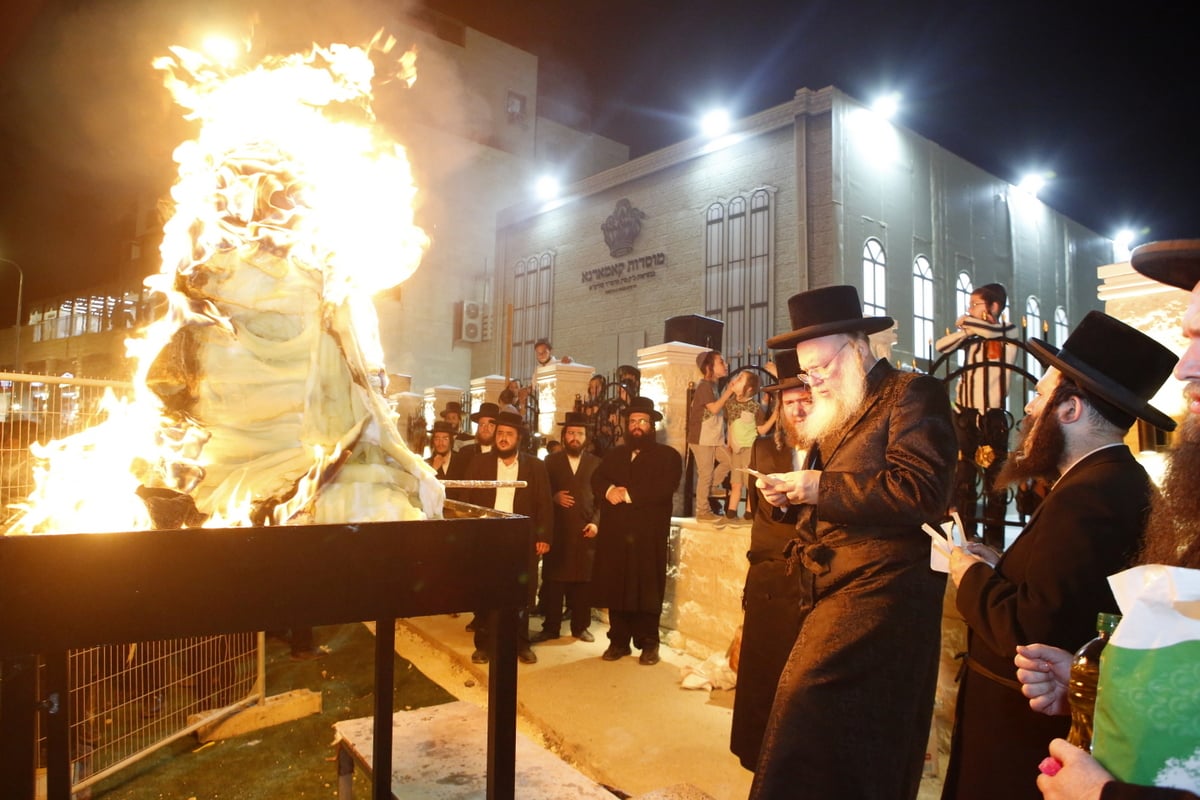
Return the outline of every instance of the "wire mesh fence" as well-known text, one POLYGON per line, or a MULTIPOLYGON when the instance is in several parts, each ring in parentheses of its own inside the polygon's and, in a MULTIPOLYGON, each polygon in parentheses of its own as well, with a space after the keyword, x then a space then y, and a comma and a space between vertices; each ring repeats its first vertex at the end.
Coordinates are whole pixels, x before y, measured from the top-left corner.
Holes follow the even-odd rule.
MULTIPOLYGON (((242 633, 173 640, 104 645, 67 653, 68 698, 65 709, 69 716, 72 787, 76 797, 86 797, 90 786, 161 747, 264 697, 263 634, 242 633)), ((15 512, 13 505, 27 499, 34 489, 35 458, 29 447, 79 433, 102 419, 101 401, 106 392, 127 397, 132 387, 118 382, 68 377, 0 373, 0 531, 15 512)), ((45 768, 44 739, 39 729, 39 768, 45 768)), ((45 695, 45 663, 39 664, 40 697, 45 695)))

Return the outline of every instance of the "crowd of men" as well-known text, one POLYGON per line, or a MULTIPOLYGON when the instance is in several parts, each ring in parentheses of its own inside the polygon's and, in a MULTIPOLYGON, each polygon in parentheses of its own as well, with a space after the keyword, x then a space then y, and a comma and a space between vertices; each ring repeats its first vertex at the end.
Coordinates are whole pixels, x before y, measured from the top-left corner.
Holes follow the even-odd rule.
MULTIPOLYGON (((872 352, 869 336, 893 327, 890 316, 865 316, 856 288, 834 285, 799 293, 788 300, 791 328, 766 342, 775 351, 774 429, 750 440, 747 513, 752 523, 730 748, 754 775, 751 798, 916 798, 922 775, 939 664, 946 573, 931 569, 929 537, 953 507, 956 476, 981 445, 962 436, 962 417, 984 420, 1008 393, 1007 375, 963 385, 953 404, 941 380, 894 366, 872 352)), ((1086 753, 1065 743, 1065 670, 1072 653, 1094 635, 1097 613, 1118 611, 1107 577, 1139 562, 1200 568, 1200 507, 1194 483, 1200 441, 1200 241, 1150 245, 1134 253, 1134 268, 1156 280, 1192 292, 1182 329, 1191 342, 1182 359, 1145 334, 1101 312, 1088 313, 1060 347, 1032 338, 1028 348, 1045 366, 1012 448, 1000 441, 984 494, 1036 479, 1051 487, 1034 514, 1007 546, 994 530, 951 550, 948 574, 968 632, 943 798, 1090 800, 1197 797, 1183 789, 1123 785, 1086 753), (1172 372, 1186 384, 1187 414, 1164 484, 1158 492, 1124 441, 1138 421, 1169 431, 1176 422, 1150 402, 1172 372), (1038 771, 1048 751, 1063 767, 1055 776, 1038 771)), ((520 417, 486 402, 470 417, 476 424, 475 443, 453 454, 450 425, 434 425, 431 464, 442 477, 524 483, 519 488, 471 489, 457 495, 471 502, 532 517, 536 536, 531 576, 541 555, 543 630, 530 638, 526 616, 519 625, 521 661, 536 660, 529 643, 557 639, 566 615, 572 636, 589 642, 592 607, 609 609, 609 644, 602 657, 613 662, 639 649, 641 665, 657 664, 671 513, 683 469, 681 453, 655 439, 660 412, 649 398, 633 397, 628 404, 624 442, 598 458, 586 451, 589 419, 572 411, 562 422, 561 448, 542 463, 517 447, 527 432, 520 417)), ((750 396, 744 385, 720 387, 728 369, 719 352, 698 357, 697 429, 688 433, 702 501, 728 466, 718 457, 720 435, 709 420, 733 398, 750 396)), ((1007 336, 1002 296, 990 284, 960 323, 969 358, 1012 365, 1012 353, 988 340, 1007 336)), ((488 658, 477 637, 477 661, 488 658)))

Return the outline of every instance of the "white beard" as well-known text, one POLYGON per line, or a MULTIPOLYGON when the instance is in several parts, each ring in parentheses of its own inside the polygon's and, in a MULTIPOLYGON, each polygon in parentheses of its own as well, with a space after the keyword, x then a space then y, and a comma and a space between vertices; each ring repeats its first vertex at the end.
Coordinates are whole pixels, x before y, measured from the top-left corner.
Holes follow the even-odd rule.
POLYGON ((862 408, 866 392, 866 373, 860 353, 856 349, 844 361, 836 381, 828 381, 823 388, 832 390, 827 394, 814 390, 812 408, 805 419, 797 425, 799 438, 811 441, 818 440, 837 430, 862 408))

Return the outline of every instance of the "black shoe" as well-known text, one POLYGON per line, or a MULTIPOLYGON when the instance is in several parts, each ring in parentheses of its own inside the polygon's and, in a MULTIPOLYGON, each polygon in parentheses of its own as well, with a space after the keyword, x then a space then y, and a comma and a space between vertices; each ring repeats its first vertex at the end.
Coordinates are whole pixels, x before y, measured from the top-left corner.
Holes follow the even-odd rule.
POLYGON ((716 515, 721 515, 723 512, 722 505, 720 499, 715 497, 709 497, 707 502, 712 513, 716 515))
POLYGON ((525 647, 517 650, 517 658, 521 663, 530 664, 537 663, 537 657, 530 647, 525 647))
POLYGON ((576 634, 571 634, 581 641, 590 643, 595 641, 595 639, 588 629, 586 629, 576 634))
POLYGON ((475 649, 471 655, 471 662, 477 664, 485 664, 489 662, 489 657, 487 652, 481 649, 475 649))
POLYGON ((659 645, 654 645, 643 650, 639 657, 639 664, 644 665, 653 665, 659 663, 660 659, 659 654, 659 645))
POLYGON ((535 633, 530 637, 530 641, 535 643, 559 639, 561 634, 557 633, 552 633, 543 629, 542 631, 535 633))
POLYGON ((631 650, 628 646, 622 647, 611 643, 601 656, 604 661, 616 661, 627 655, 631 655, 631 650))

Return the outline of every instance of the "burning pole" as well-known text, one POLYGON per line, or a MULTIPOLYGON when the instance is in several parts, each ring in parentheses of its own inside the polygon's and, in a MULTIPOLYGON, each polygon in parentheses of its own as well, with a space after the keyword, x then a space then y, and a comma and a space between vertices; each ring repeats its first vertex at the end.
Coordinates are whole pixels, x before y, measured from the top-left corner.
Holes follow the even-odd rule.
POLYGON ((378 36, 364 48, 338 44, 266 60, 249 70, 227 65, 179 46, 154 62, 185 117, 197 125, 196 137, 175 149, 180 176, 170 192, 175 212, 165 224, 161 270, 145 282, 167 299, 164 316, 127 341, 127 355, 136 361, 134 398, 125 402, 107 398, 107 420, 85 432, 35 449, 37 486, 8 533, 135 530, 147 528, 403 520, 440 517, 445 492, 429 467, 409 450, 381 393, 386 379, 373 295, 402 282, 416 269, 429 240, 412 219, 415 190, 404 149, 383 134, 371 107, 376 62, 389 61, 398 68, 388 79, 414 80, 415 52, 390 57, 395 41, 378 36))

